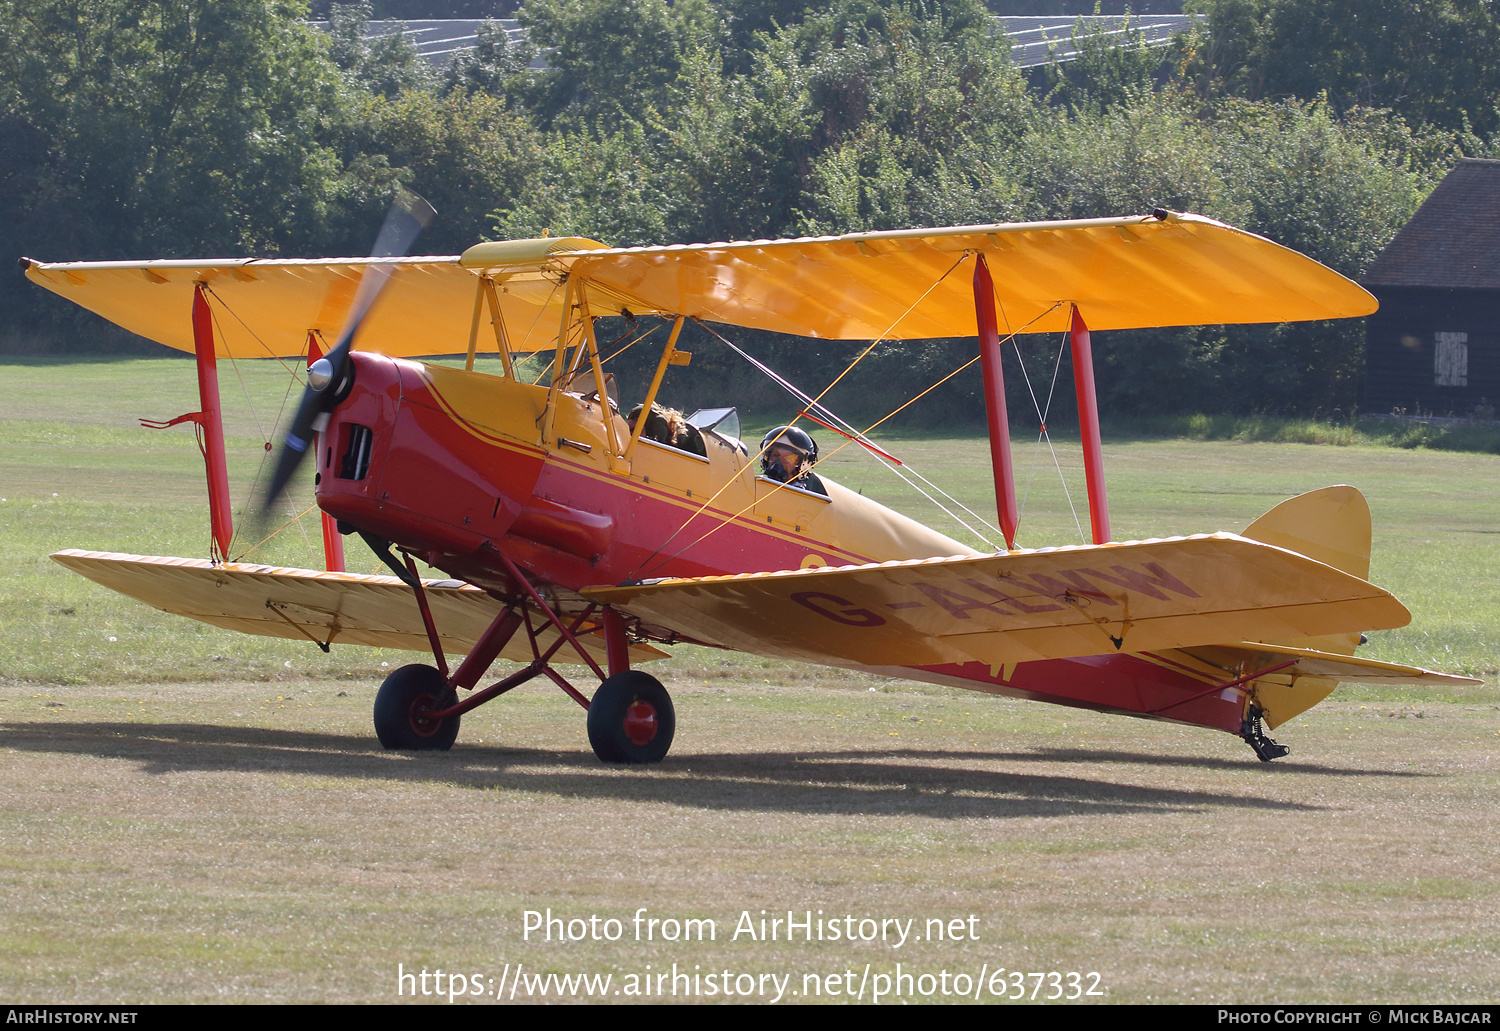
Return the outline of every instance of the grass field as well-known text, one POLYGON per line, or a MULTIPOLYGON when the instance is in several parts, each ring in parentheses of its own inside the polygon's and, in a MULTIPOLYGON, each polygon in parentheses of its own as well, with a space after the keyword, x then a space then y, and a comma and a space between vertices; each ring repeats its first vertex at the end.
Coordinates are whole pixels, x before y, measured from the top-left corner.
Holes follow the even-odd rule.
MULTIPOLYGON (((686 648, 658 670, 679 705, 678 744, 659 769, 605 769, 588 751, 581 712, 558 693, 530 687, 472 714, 450 754, 385 754, 368 725, 381 670, 420 657, 237 637, 148 610, 67 573, 45 557, 62 546, 192 556, 207 552, 201 463, 189 432, 135 429, 134 416, 166 418, 196 407, 191 361, 0 363, 0 955, 0 996, 23 1002, 399 1001, 397 971, 445 970, 486 993, 516 972, 606 975, 622 1001, 660 972, 704 975, 723 972, 799 1002, 812 992, 891 990, 897 962, 913 979, 904 1001, 942 1001, 941 972, 1014 994, 1011 971, 1046 973, 1098 972, 1099 1002, 1493 1001, 1500 981, 1500 857, 1497 852, 1500 626, 1500 457, 1419 449, 1139 439, 1106 448, 1117 538, 1239 528, 1284 497, 1333 482, 1366 490, 1377 522, 1373 578, 1409 604, 1412 626, 1373 636, 1366 654, 1486 677, 1486 687, 1446 693, 1349 687, 1275 734, 1294 754, 1266 767, 1229 736, 686 648), (913 921, 908 942, 755 941, 735 927, 780 915, 913 921), (620 941, 528 941, 525 912, 551 909, 556 917, 622 921, 620 941), (643 907, 647 918, 715 921, 715 941, 635 941, 631 917, 643 907), (931 940, 927 920, 961 920, 962 940, 931 940)), ((976 510, 993 508, 982 441, 898 438, 889 445, 976 510)), ((260 423, 242 405, 229 417, 235 496, 246 496, 287 384, 273 367, 240 366, 260 423)), ((1045 449, 1026 499, 1022 544, 1075 543, 1074 519, 1045 449)), ((861 457, 837 455, 832 476, 951 532, 963 533, 861 457)), ((252 560, 316 564, 300 535, 257 549, 252 560)), ((1059 454, 1076 502, 1083 494, 1076 456, 1059 454)), ((1034 455, 1029 443, 1016 446, 1023 490, 1034 455)), ((225 398, 241 388, 225 365, 225 398)))

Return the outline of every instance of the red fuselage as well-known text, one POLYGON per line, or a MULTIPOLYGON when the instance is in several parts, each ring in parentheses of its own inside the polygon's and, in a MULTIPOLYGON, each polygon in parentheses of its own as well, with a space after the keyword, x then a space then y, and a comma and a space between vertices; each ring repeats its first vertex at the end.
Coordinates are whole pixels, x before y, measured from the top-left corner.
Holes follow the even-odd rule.
MULTIPOLYGON (((641 440, 628 464, 613 456, 599 403, 561 392, 550 424, 546 418, 547 389, 505 378, 442 368, 355 352, 355 383, 321 436, 317 464, 319 505, 339 520, 397 544, 448 573, 508 599, 519 594, 499 556, 503 555, 534 579, 560 608, 578 607, 579 588, 656 577, 694 577, 959 554, 970 549, 830 482, 828 499, 787 490, 768 491, 752 459, 736 442, 709 436, 707 459, 641 440)), ((921 667, 859 667, 884 674, 987 692, 1240 732, 1246 704, 1241 693, 1217 687, 1234 675, 1179 652, 1156 655, 1109 655, 991 667, 979 662, 921 667)), ((665 627, 640 628, 657 639, 682 640, 665 627)), ((619 440, 629 437, 621 419, 612 413, 619 440)))

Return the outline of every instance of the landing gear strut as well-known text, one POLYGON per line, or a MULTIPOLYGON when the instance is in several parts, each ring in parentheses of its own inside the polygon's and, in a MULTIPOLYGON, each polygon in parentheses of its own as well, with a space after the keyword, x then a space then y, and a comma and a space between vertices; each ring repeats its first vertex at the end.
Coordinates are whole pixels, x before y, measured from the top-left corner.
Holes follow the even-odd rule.
POLYGON ((1240 734, 1262 762, 1268 762, 1289 754, 1289 747, 1277 743, 1266 735, 1262 723, 1263 709, 1252 703, 1248 707, 1241 726, 1240 734))
POLYGON ((458 669, 450 674, 423 584, 410 554, 406 555, 407 582, 412 584, 436 665, 406 665, 389 676, 378 691, 373 716, 379 740, 385 748, 448 750, 456 739, 462 714, 534 678, 546 676, 588 712, 589 740, 597 756, 607 763, 658 763, 670 748, 675 730, 675 714, 669 694, 654 676, 629 669, 630 651, 626 619, 606 605, 597 623, 590 624, 598 607, 590 604, 567 623, 509 559, 497 553, 524 596, 512 598, 471 648, 458 669), (513 636, 524 628, 534 661, 460 702, 456 691, 472 691, 513 636), (591 702, 552 666, 553 656, 567 644, 602 682, 591 702), (586 627, 604 637, 608 675, 577 637, 586 627), (549 625, 556 637, 543 648, 541 634, 549 625), (545 617, 540 627, 533 623, 533 611, 545 617))

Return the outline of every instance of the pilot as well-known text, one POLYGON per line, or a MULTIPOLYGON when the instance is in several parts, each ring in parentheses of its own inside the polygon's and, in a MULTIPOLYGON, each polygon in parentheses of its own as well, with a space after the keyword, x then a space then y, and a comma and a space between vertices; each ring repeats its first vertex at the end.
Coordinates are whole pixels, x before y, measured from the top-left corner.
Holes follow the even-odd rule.
POLYGON ((778 426, 766 434, 761 444, 761 466, 764 475, 773 480, 827 497, 828 491, 818 476, 810 470, 817 461, 818 451, 816 443, 806 431, 790 426, 778 426))

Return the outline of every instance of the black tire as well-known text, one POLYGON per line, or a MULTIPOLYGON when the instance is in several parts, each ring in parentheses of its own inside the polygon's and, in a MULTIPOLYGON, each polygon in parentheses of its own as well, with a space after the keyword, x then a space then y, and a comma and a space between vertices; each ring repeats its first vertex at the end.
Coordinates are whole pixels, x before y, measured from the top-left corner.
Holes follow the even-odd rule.
POLYGON ((589 740, 597 757, 604 762, 627 763, 657 763, 668 753, 675 731, 675 713, 669 694, 660 682, 648 674, 637 671, 626 671, 610 677, 603 682, 591 701, 587 719, 589 740))
POLYGON ((456 697, 447 687, 443 675, 432 666, 412 664, 397 669, 388 676, 378 690, 374 705, 374 725, 381 744, 388 749, 425 750, 449 750, 455 742, 460 727, 460 717, 454 716, 439 720, 430 719, 424 714, 452 705, 456 697))

